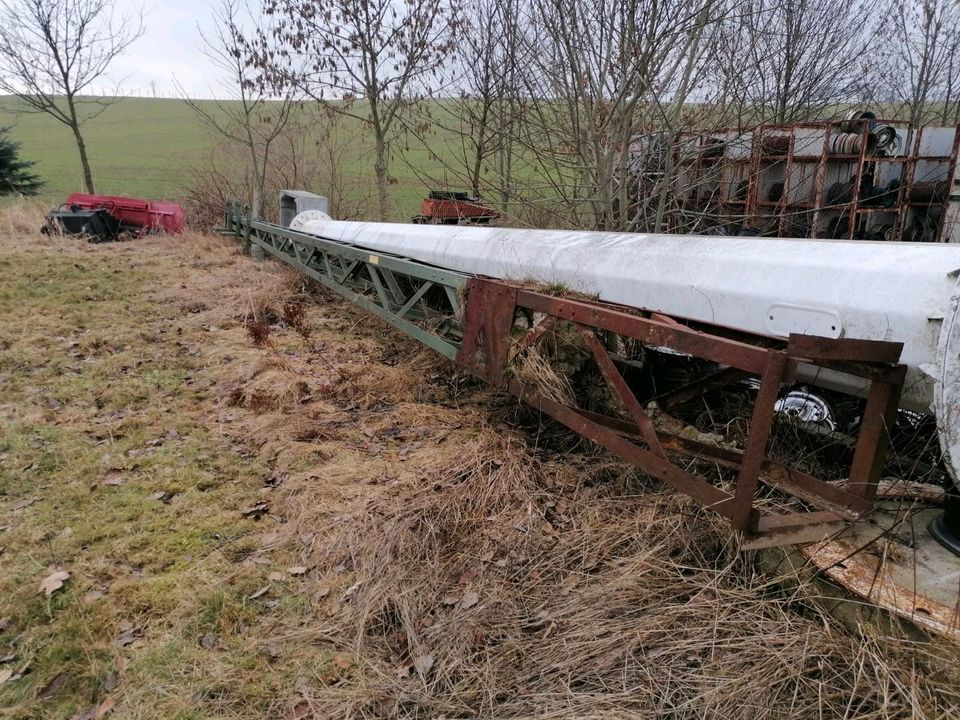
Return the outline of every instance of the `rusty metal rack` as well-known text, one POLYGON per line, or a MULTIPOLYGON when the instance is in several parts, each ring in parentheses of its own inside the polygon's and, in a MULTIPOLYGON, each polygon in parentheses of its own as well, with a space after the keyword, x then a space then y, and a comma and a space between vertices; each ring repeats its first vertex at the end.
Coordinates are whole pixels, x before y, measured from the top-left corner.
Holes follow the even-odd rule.
POLYGON ((242 239, 248 249, 255 245, 372 313, 496 387, 501 388, 631 464, 677 489, 724 517, 756 547, 819 540, 840 524, 857 519, 873 507, 906 369, 899 362, 902 344, 794 335, 785 341, 597 301, 555 296, 521 284, 466 275, 403 258, 373 253, 358 246, 308 235, 253 219, 240 206, 230 205, 223 232, 242 239), (669 430, 678 421, 645 408, 629 386, 610 348, 617 337, 715 362, 733 377, 746 375, 760 378, 744 448, 735 451, 689 439, 669 430), (767 457, 780 388, 792 382, 801 363, 862 378, 869 392, 847 480, 829 483, 767 457), (517 357, 560 322, 572 327, 583 338, 606 385, 623 413, 600 414, 548 398, 534 385, 519 379, 513 368, 517 357), (805 501, 802 511, 775 512, 762 502, 761 484, 805 501), (736 480, 728 483, 713 482, 689 469, 690 459, 731 470, 736 480), (523 328, 517 317, 532 318, 523 328))
POLYGON ((648 146, 634 140, 631 146, 632 164, 639 169, 650 163, 648 158, 670 152, 675 173, 674 185, 682 189, 676 199, 677 212, 669 232, 705 232, 718 227, 746 226, 756 229, 755 234, 784 237, 949 241, 960 241, 960 227, 956 226, 957 196, 951 198, 950 179, 956 175, 960 153, 960 126, 912 128, 904 122, 874 120, 814 122, 720 130, 708 134, 682 133, 648 146), (870 128, 879 125, 895 131, 898 145, 889 151, 872 151, 870 128), (848 192, 838 198, 831 191, 848 182, 848 192), (875 191, 868 196, 861 191, 868 185, 875 191), (843 146, 842 139, 855 140, 843 146))

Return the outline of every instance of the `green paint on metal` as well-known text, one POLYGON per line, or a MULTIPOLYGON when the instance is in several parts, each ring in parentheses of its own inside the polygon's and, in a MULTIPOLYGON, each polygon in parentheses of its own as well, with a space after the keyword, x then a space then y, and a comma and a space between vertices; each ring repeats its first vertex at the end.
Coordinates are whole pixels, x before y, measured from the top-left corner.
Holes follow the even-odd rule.
POLYGON ((247 253, 254 245, 310 277, 342 297, 372 313, 423 344, 450 359, 456 356, 461 335, 459 324, 459 294, 469 278, 462 274, 432 267, 407 259, 384 255, 375 255, 349 244, 303 234, 284 227, 250 219, 249 210, 231 203, 227 208, 226 229, 243 240, 247 253), (437 286, 442 287, 450 304, 450 311, 427 307, 425 298, 428 291, 437 286), (417 324, 413 320, 425 322, 431 317, 430 330, 417 324), (374 293, 379 303, 368 297, 367 293, 374 293))

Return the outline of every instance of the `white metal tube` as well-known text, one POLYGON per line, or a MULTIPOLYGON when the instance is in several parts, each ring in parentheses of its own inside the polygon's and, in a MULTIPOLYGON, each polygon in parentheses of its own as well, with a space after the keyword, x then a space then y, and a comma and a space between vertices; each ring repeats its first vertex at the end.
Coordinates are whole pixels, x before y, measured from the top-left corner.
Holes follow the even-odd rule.
MULTIPOLYGON (((779 337, 795 333, 904 342, 902 361, 909 367, 902 406, 937 415, 944 447, 960 469, 960 324, 957 320, 960 266, 960 245, 853 241, 648 234, 345 222, 303 217, 296 218, 292 227, 302 232, 467 273, 499 278, 562 284, 575 291, 598 295, 602 300, 779 337)), ((821 375, 816 382, 854 392, 861 390, 851 378, 821 375)))

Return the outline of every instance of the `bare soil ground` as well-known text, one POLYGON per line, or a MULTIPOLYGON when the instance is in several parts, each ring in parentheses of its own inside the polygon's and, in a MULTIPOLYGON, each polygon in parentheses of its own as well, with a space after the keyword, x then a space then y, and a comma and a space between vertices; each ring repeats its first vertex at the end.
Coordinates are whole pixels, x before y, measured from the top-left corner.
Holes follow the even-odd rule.
POLYGON ((944 718, 960 716, 960 674, 955 646, 836 623, 814 585, 764 575, 709 513, 469 379, 368 316, 312 287, 274 262, 251 262, 229 240, 195 235, 98 246, 29 234, 34 222, 7 216, 0 226, 0 336, 0 716, 8 718, 827 718, 944 718))

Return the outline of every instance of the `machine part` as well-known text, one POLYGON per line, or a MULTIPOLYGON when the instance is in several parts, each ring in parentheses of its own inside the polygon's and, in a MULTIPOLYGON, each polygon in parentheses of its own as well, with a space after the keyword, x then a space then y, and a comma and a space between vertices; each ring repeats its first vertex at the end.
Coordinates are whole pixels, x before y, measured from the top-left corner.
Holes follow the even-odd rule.
POLYGON ((879 493, 880 502, 869 521, 852 525, 843 534, 818 544, 799 547, 799 554, 822 575, 866 602, 930 632, 955 640, 960 640, 960 616, 957 603, 957 589, 960 578, 956 554, 931 539, 932 522, 942 511, 923 497, 895 490, 894 500, 887 501, 879 493))
POLYGON ((865 136, 859 132, 840 133, 831 138, 831 153, 835 155, 852 156, 863 154, 872 155, 876 152, 877 140, 876 136, 869 134, 865 136))
POLYGON ((68 196, 65 206, 73 210, 104 210, 119 221, 122 230, 138 236, 150 233, 163 233, 178 234, 182 232, 185 226, 184 213, 181 207, 174 203, 117 196, 74 193, 68 196))
POLYGON ((791 139, 789 135, 772 135, 763 134, 760 139, 760 143, 761 153, 767 156, 772 156, 777 157, 784 156, 789 153, 791 144, 791 139))
POLYGON ((308 222, 321 222, 331 220, 330 216, 324 211, 314 209, 301 212, 290 221, 287 226, 294 230, 301 230, 308 222))
POLYGON ((778 182, 771 185, 767 199, 771 202, 778 202, 784 197, 785 183, 781 182, 778 182))
POLYGON ((928 528, 931 535, 943 546, 956 555, 960 557, 960 497, 951 494, 946 502, 944 510, 931 520, 928 528))
POLYGON ((827 192, 826 197, 828 205, 839 205, 851 202, 853 195, 853 189, 854 183, 851 179, 850 181, 840 181, 835 183, 830 186, 827 192))
POLYGON ((942 203, 947 193, 947 183, 941 182, 914 182, 908 189, 909 198, 913 203, 936 204, 942 203))
POLYGON ((309 211, 318 211, 326 215, 329 211, 328 198, 310 192, 295 190, 280 190, 279 195, 279 202, 280 224, 286 227, 290 226, 292 221, 297 215, 309 211))
POLYGON ((872 134, 876 137, 876 143, 875 148, 877 153, 887 155, 895 153, 899 146, 899 136, 895 128, 890 125, 879 125, 872 130, 872 134))
POLYGON ((801 423, 822 427, 830 431, 835 431, 837 426, 831 408, 825 399, 817 395, 804 391, 796 390, 788 393, 775 403, 775 411, 783 414, 801 423))
POLYGON ((111 241, 116 239, 120 232, 120 221, 105 210, 58 209, 48 214, 44 225, 41 229, 41 234, 52 235, 77 235, 86 237, 89 241, 95 243, 111 241))
POLYGON ((877 116, 874 112, 864 110, 854 109, 849 111, 844 122, 840 125, 844 132, 853 134, 861 131, 864 120, 867 124, 868 131, 872 132, 876 125, 877 116))
MULTIPOLYGON (((246 239, 452 360, 478 377, 505 390, 645 472, 668 483, 728 519, 732 527, 770 544, 822 538, 827 528, 862 515, 872 507, 903 382, 906 370, 898 361, 903 345, 895 342, 825 338, 791 334, 784 340, 746 331, 731 336, 729 327, 604 302, 549 295, 527 285, 479 277, 429 257, 428 247, 438 252, 460 248, 469 256, 483 248, 483 241, 504 232, 515 245, 499 257, 505 262, 524 261, 524 231, 380 225, 366 223, 306 222, 302 232, 258 221, 233 206, 227 216, 227 228, 234 236, 246 239), (623 378, 604 341, 611 335, 718 366, 761 377, 743 451, 690 439, 656 424, 623 378), (868 396, 846 484, 828 483, 767 457, 767 447, 781 385, 794 382, 795 367, 801 365, 858 378, 856 385, 868 396), (539 329, 562 321, 579 333, 609 391, 631 419, 589 411, 545 397, 534 385, 520 380, 510 369, 517 347, 530 346, 516 322, 518 311, 539 320, 524 332, 538 336, 539 329), (808 502, 818 509, 808 512, 777 513, 760 504, 757 492, 762 482, 808 502), (691 471, 690 458, 728 469, 737 477, 732 492, 691 471), (377 250, 377 231, 401 231, 426 242, 423 248, 399 248, 399 252, 377 250)), ((597 246, 616 256, 616 244, 603 233, 587 233, 592 241, 583 247, 594 258, 602 257, 597 246)), ((550 260, 540 231, 529 231, 544 262, 550 260)), ((621 266, 632 277, 643 256, 621 266)), ((568 233, 557 232, 553 241, 561 246, 568 233)), ((589 279, 590 265, 581 265, 581 271, 589 279)))
POLYGON ((426 199, 422 200, 420 215, 413 218, 413 222, 419 224, 476 225, 487 225, 501 217, 499 212, 479 197, 463 192, 439 191, 431 191, 426 199))

